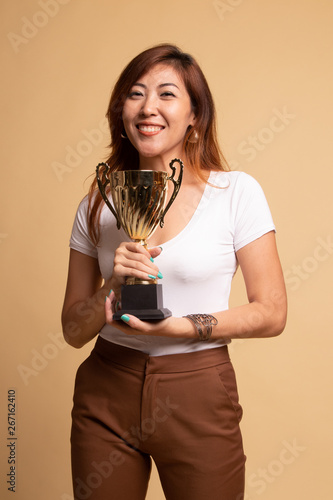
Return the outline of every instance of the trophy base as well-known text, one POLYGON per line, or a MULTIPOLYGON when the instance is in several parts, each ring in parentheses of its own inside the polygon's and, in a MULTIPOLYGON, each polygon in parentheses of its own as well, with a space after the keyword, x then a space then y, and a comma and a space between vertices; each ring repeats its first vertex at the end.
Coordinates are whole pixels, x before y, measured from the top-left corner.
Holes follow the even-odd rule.
POLYGON ((113 320, 120 320, 123 314, 129 314, 133 315, 142 320, 149 321, 157 320, 161 320, 166 318, 172 316, 171 310, 164 308, 160 309, 132 310, 123 309, 116 312, 113 316, 113 320))
POLYGON ((160 320, 172 316, 171 310, 163 307, 162 284, 138 284, 136 285, 123 285, 121 289, 121 295, 122 309, 116 312, 113 316, 113 320, 120 320, 123 314, 130 314, 135 316, 142 320, 160 320))

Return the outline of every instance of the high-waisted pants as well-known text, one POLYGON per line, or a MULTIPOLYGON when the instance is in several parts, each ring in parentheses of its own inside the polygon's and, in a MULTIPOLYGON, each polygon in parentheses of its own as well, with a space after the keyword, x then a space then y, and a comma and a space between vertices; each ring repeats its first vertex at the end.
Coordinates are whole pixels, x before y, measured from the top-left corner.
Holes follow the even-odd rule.
POLYGON ((226 346, 197 352, 153 357, 139 351, 116 345, 99 337, 91 354, 78 369, 75 386, 71 440, 72 448, 72 474, 75 500, 143 500, 146 495, 151 468, 151 459, 155 461, 166 500, 242 500, 244 496, 244 479, 245 459, 239 425, 243 410, 239 404, 235 376, 226 346))

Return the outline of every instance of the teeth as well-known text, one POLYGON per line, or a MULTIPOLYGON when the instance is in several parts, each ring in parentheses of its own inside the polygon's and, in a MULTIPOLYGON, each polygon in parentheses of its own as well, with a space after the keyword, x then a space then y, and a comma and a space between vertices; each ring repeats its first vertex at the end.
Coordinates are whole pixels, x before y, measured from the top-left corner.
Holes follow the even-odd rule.
POLYGON ((163 127, 155 126, 143 126, 141 125, 137 128, 139 128, 139 130, 146 132, 153 132, 158 131, 163 129, 163 127))

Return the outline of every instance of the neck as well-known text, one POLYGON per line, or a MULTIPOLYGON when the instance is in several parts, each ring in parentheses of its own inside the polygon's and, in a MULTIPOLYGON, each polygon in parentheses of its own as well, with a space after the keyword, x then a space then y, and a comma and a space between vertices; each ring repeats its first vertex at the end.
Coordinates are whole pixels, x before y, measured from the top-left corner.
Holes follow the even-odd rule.
MULTIPOLYGON (((171 169, 169 168, 169 164, 173 158, 166 159, 162 157, 155 157, 151 158, 147 157, 140 157, 140 170, 147 170, 164 171, 171 175, 171 169)), ((183 161, 184 165, 183 179, 182 184, 185 185, 196 185, 202 184, 202 181, 195 175, 190 167, 187 167, 185 153, 179 158, 183 161)), ((207 181, 209 177, 209 171, 205 176, 207 181)), ((177 162, 176 166, 177 168, 178 164, 177 162)))
POLYGON ((168 162, 163 159, 164 158, 158 157, 149 158, 145 157, 140 157, 140 164, 139 169, 142 170, 168 171, 168 162))

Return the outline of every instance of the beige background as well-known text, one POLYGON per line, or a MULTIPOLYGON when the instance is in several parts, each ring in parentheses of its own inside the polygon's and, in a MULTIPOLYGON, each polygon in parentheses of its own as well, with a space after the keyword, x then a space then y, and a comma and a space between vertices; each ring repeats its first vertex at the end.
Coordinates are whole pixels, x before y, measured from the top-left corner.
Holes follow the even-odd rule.
MULTIPOLYGON (((68 242, 76 206, 87 190, 95 165, 106 157, 107 135, 104 118, 112 85, 125 64, 140 51, 156 43, 170 41, 195 55, 205 72, 216 100, 221 144, 233 169, 245 170, 263 185, 276 223, 279 248, 288 288, 289 316, 286 330, 278 339, 235 341, 231 350, 244 409, 242 428, 247 456, 247 500, 327 500, 331 498, 332 436, 332 393, 331 389, 333 228, 332 223, 332 27, 333 1, 325 0, 172 0, 166 2, 129 0, 14 0, 1 3, 2 106, 1 135, 1 217, 0 228, 2 332, 0 410, 1 414, 0 441, 0 495, 2 499, 37 500, 72 500, 69 455, 70 410, 74 378, 77 367, 91 350, 92 343, 79 351, 64 345, 61 335, 60 316, 67 271, 68 242), (8 457, 7 390, 16 389, 17 413, 17 471, 16 496, 7 490, 8 457)), ((232 305, 245 300, 241 276, 237 276, 232 294, 232 305)), ((148 493, 148 500, 164 498, 155 472, 148 493)))

